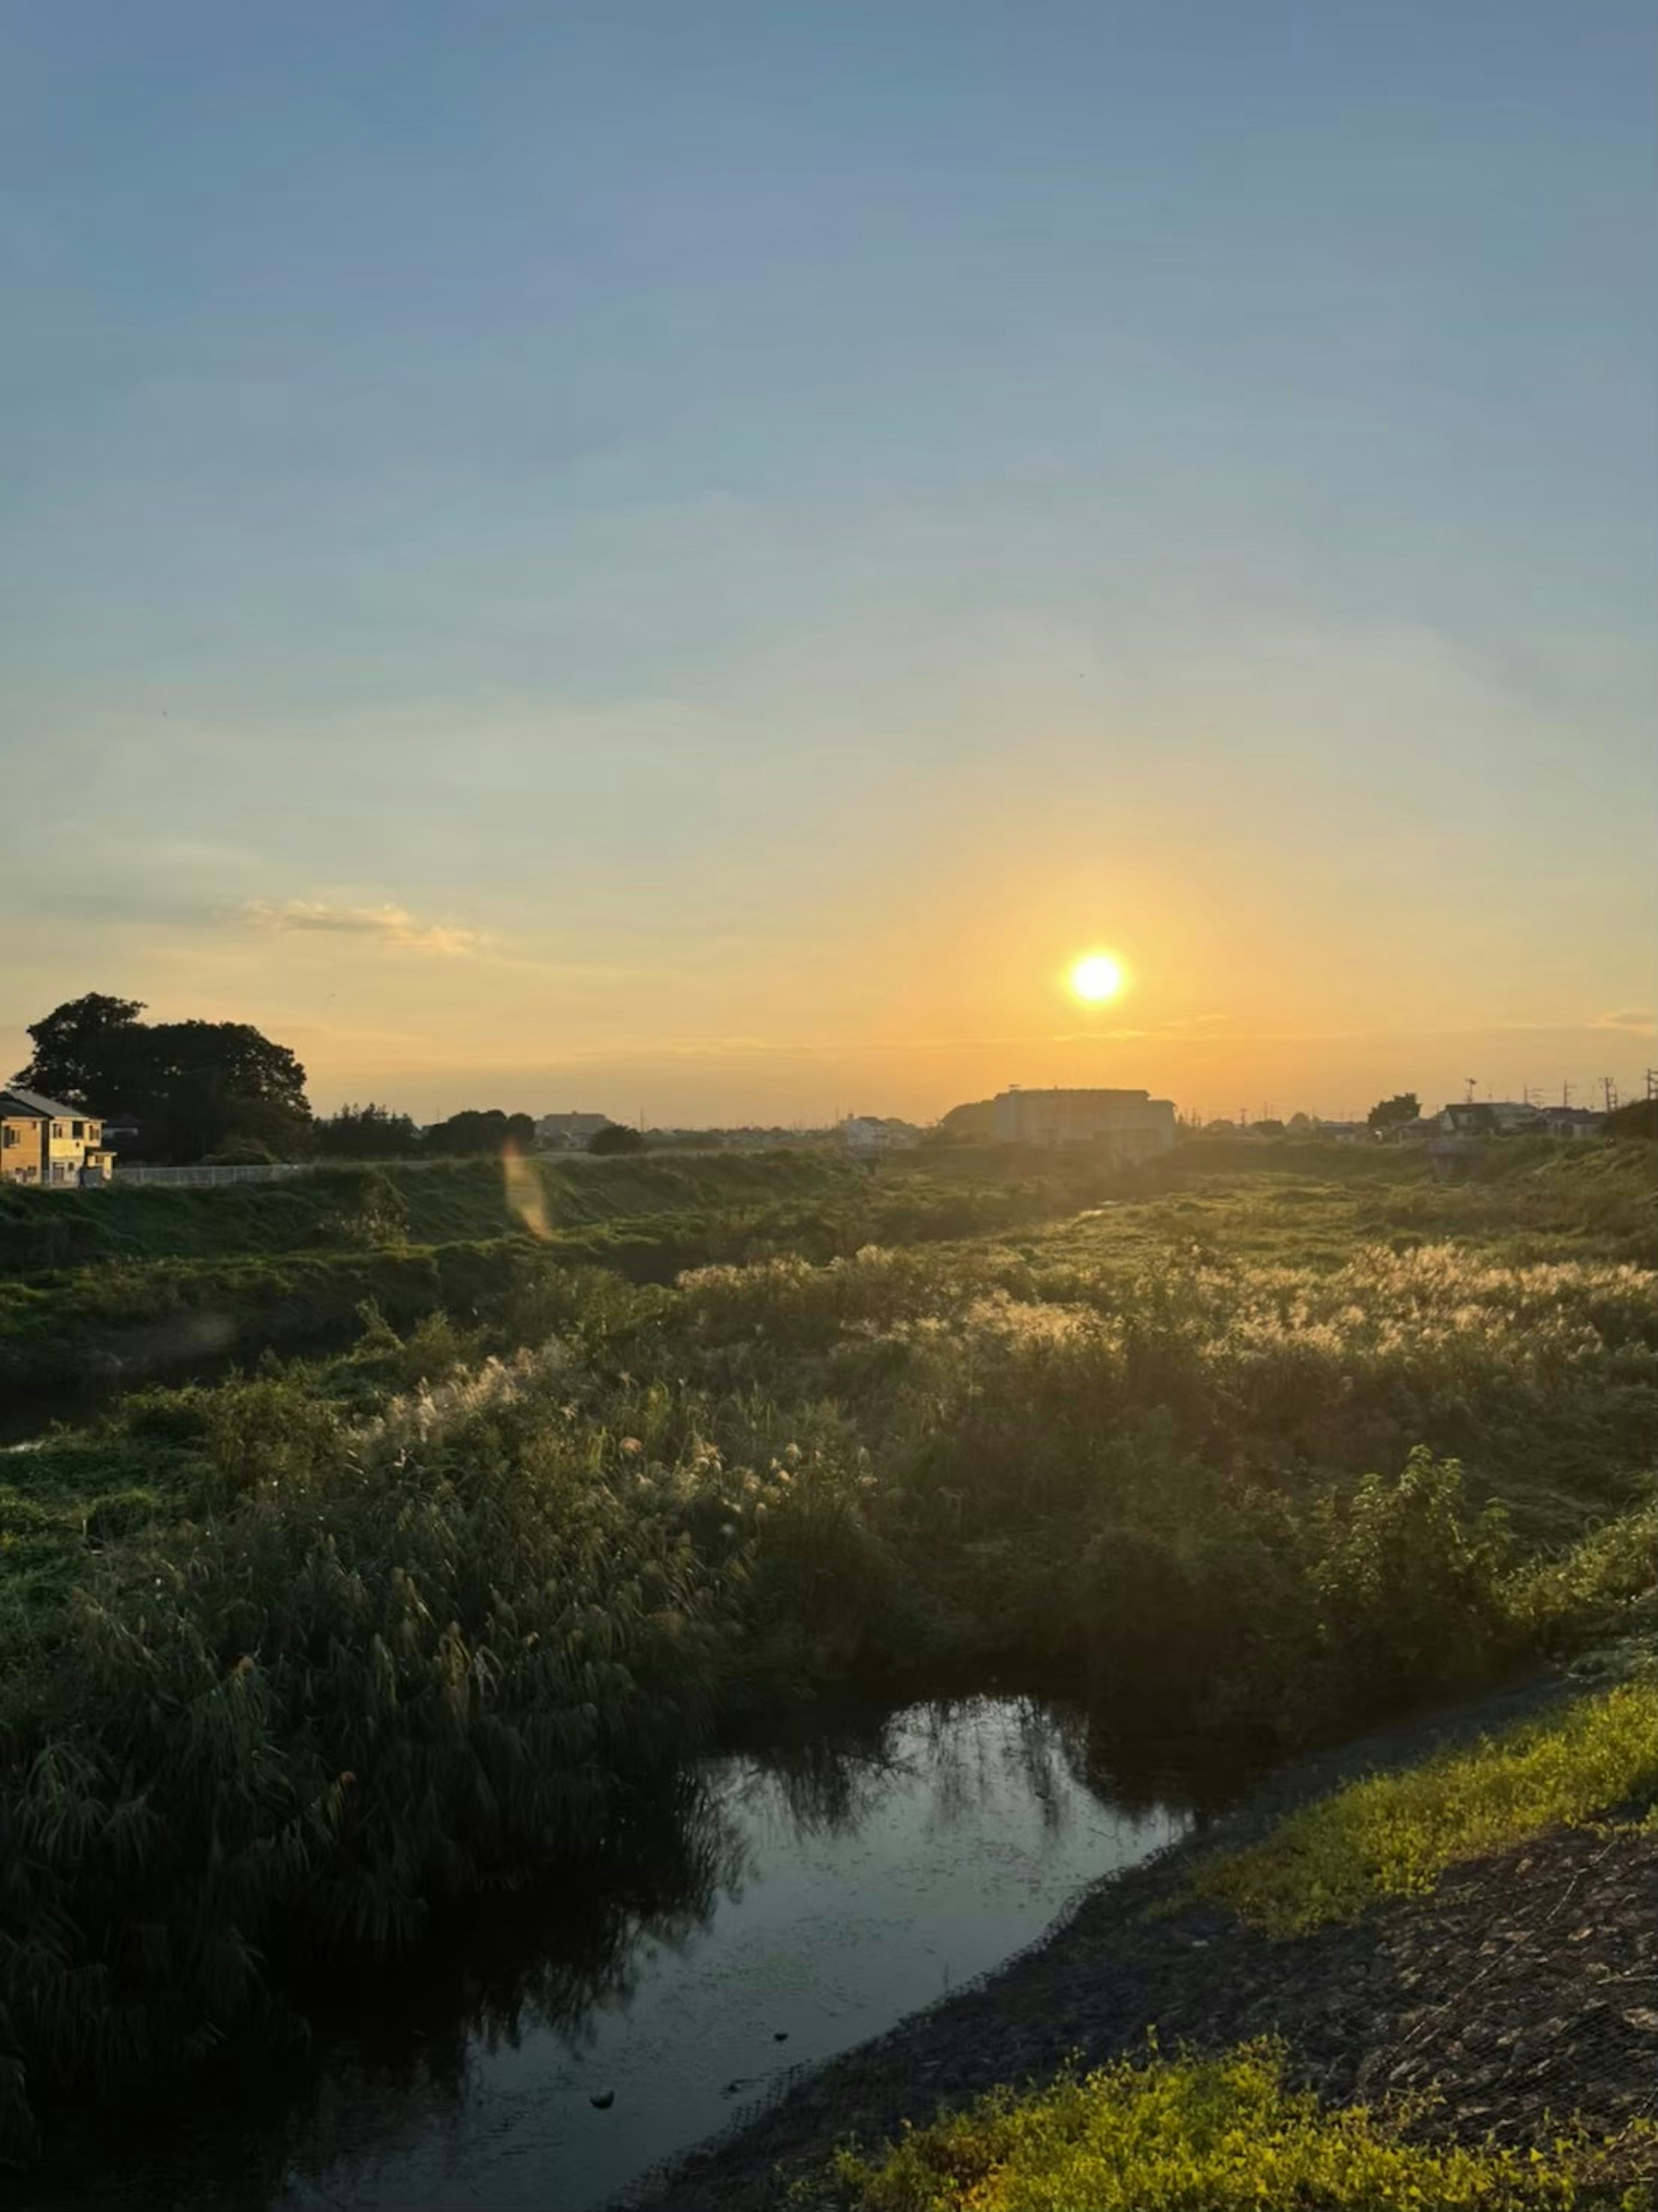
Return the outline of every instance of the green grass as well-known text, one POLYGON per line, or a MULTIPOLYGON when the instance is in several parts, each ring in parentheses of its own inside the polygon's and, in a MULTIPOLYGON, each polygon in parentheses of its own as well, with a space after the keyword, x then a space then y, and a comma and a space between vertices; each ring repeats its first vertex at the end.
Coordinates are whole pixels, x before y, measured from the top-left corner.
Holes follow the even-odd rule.
POLYGON ((1448 1752, 1414 1770, 1363 1779, 1291 1816, 1261 1845, 1212 1861, 1196 1879, 1197 1893, 1228 1905, 1246 1922, 1278 1935, 1297 1934, 1326 1922, 1353 1919, 1381 1899, 1430 1891, 1450 1866, 1503 1850, 1556 1826, 1581 1826, 1631 1802, 1644 1807, 1658 1794, 1658 1686, 1646 1682, 1614 1686, 1465 1751, 1448 1752))
MULTIPOLYGON (((95 1192, 43 1192, 0 1187, 0 1269, 22 1270, 62 1263, 51 1249, 54 1232, 64 1259, 203 1259, 295 1252, 319 1240, 343 1191, 355 1188, 367 1170, 345 1164, 282 1182, 192 1190, 121 1185, 95 1192)), ((581 1227, 628 1218, 837 1194, 857 1187, 857 1170, 833 1156, 786 1152, 680 1161, 665 1158, 536 1160, 530 1165, 552 1225, 581 1227)), ((498 1160, 477 1159, 375 1170, 400 1196, 410 1240, 428 1244, 496 1237, 522 1226, 498 1160)))
POLYGON ((1524 2208, 1647 2207, 1653 2198, 1637 2168, 1650 2170, 1655 2137, 1643 2128, 1605 2148, 1570 2132, 1531 2151, 1487 2145, 1442 2147, 1411 2140, 1406 2129, 1419 2110, 1323 2109, 1314 2096, 1286 2086, 1281 2054, 1272 2045, 1256 2042, 1216 2057, 1121 2063, 1021 2095, 999 2091, 968 2111, 910 2131, 873 2160, 845 2151, 827 2174, 799 2185, 791 2200, 798 2212, 1401 2212, 1407 2207, 1522 2212, 1524 2208))

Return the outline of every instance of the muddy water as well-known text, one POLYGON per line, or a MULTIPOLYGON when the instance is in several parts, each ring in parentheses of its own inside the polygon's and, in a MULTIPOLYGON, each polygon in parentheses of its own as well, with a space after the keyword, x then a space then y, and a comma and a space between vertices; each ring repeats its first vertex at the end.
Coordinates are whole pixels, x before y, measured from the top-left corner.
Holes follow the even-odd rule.
POLYGON ((71 2200, 94 2212, 156 2204, 210 2212, 458 2212, 463 2208, 576 2212, 607 2203, 662 2160, 723 2127, 801 2068, 839 2053, 996 1966, 1042 1935, 1083 1886, 1176 1839, 1193 1817, 1182 1785, 1156 1775, 1131 1784, 1102 1769, 1082 1717, 1016 1698, 981 1698, 910 1709, 803 1737, 781 1750, 712 1762, 694 1782, 669 1834, 647 1840, 637 1866, 605 1894, 525 1900, 387 1992, 327 2049, 304 2083, 258 2113, 216 2100, 155 2141, 75 2178, 71 2200))

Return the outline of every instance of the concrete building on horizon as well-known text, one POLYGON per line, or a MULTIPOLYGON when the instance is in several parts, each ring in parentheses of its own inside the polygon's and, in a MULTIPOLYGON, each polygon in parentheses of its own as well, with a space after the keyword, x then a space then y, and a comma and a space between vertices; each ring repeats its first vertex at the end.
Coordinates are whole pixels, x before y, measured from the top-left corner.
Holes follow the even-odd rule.
POLYGON ((999 1094, 993 1102, 996 1139, 1054 1148, 1084 1144, 1103 1146, 1125 1163, 1148 1158, 1172 1148, 1176 1139, 1176 1120, 1172 1101, 1152 1098, 1145 1089, 1023 1089, 1014 1086, 999 1094))

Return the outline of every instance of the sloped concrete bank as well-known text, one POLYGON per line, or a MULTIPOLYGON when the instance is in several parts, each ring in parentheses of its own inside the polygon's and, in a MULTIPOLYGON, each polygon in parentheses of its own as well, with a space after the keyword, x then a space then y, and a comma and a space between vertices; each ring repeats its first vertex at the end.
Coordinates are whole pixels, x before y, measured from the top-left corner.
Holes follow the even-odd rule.
POLYGON ((1444 2101, 1429 2125, 1450 2136, 1528 2140, 1552 2114, 1579 2113, 1596 2130, 1658 2112, 1658 1835, 1562 1831, 1451 1874, 1431 1897, 1385 1905, 1356 1923, 1273 1940, 1212 1905, 1184 1901, 1196 1855, 1257 1839, 1292 1808, 1363 1773, 1414 1765, 1439 1747, 1510 1725, 1567 1692, 1570 1685, 1548 1673, 1284 1768, 1206 1832, 1090 1891, 1048 1937, 995 1974, 793 2084, 729 2132, 634 2188, 625 2204, 679 2212, 755 2212, 780 2203, 788 2173, 821 2159, 849 2135, 872 2145, 995 2085, 1048 2076, 1074 2054, 1084 2066, 1143 2047, 1153 2029, 1165 2051, 1184 2042, 1208 2051, 1266 2033, 1283 2037, 1297 2077, 1336 2102, 1439 2085, 1444 2101))

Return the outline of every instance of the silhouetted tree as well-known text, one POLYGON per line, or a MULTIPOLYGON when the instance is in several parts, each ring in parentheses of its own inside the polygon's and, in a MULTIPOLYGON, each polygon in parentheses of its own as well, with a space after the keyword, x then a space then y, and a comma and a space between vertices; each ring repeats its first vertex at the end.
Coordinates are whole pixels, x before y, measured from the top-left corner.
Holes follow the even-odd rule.
POLYGON ((1421 1115, 1418 1097, 1413 1092, 1406 1092, 1380 1102, 1371 1109, 1367 1117, 1367 1126, 1374 1132, 1382 1133, 1389 1128, 1417 1120, 1421 1115))
POLYGON ((194 1020, 151 1024, 139 1020, 143 1004, 94 994, 61 1006, 29 1029, 35 1054, 15 1080, 101 1115, 124 1110, 137 1116, 152 1156, 191 1162, 240 1138, 265 1146, 282 1158, 307 1142, 311 1123, 304 1069, 290 1049, 273 1042, 249 1024, 194 1020))
POLYGON ((501 1153, 509 1142, 524 1151, 532 1144, 536 1129, 532 1117, 524 1113, 509 1114, 499 1109, 465 1109, 426 1129, 422 1149, 433 1157, 461 1157, 501 1153))
POLYGON ((315 1125, 316 1150, 326 1158, 382 1160, 410 1157, 420 1149, 421 1134, 411 1117, 372 1102, 365 1105, 348 1104, 315 1125))
POLYGON ((143 1003, 94 993, 63 1004, 27 1029, 35 1049, 30 1060, 12 1080, 64 1103, 101 1114, 133 1103, 124 1096, 124 1084, 136 1079, 147 1029, 138 1018, 145 1010, 143 1003))
POLYGON ((646 1139, 639 1131, 629 1127, 612 1123, 595 1133, 589 1141, 586 1149, 590 1154, 604 1156, 641 1152, 646 1149, 646 1139))

